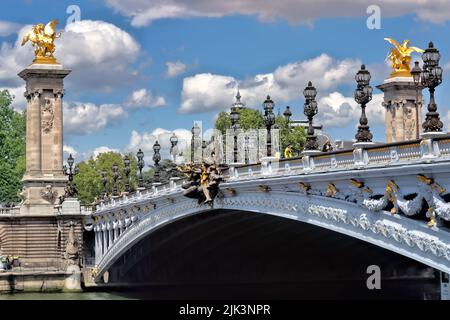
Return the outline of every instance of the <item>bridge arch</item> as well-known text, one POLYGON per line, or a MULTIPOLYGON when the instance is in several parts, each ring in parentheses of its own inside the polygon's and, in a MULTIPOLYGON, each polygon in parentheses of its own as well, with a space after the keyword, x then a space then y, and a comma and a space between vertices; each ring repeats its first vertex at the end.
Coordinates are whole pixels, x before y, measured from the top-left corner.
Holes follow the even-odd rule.
POLYGON ((180 192, 166 196, 162 196, 157 200, 141 200, 138 205, 130 203, 123 207, 122 211, 133 211, 133 222, 111 245, 98 262, 98 271, 95 277, 95 281, 101 281, 102 276, 124 253, 149 234, 174 222, 200 213, 209 212, 214 213, 211 209, 242 210, 262 214, 267 214, 303 222, 343 234, 381 247, 445 272, 450 272, 450 238, 448 234, 429 228, 421 221, 414 220, 404 216, 392 214, 386 211, 373 212, 355 203, 334 198, 286 190, 270 190, 268 186, 254 185, 258 188, 249 188, 241 189, 237 192, 233 189, 224 187, 221 195, 215 201, 213 207, 198 204, 195 200, 184 198, 180 192))

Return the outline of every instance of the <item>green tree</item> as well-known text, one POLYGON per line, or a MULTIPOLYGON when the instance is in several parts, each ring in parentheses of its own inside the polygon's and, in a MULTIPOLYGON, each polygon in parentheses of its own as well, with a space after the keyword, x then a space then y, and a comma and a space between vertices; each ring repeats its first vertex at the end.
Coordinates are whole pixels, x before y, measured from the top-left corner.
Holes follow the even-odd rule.
POLYGON ((240 112, 240 119, 239 123, 241 128, 245 130, 254 129, 258 129, 265 128, 263 115, 261 111, 254 109, 242 109, 240 112))
POLYGON ((0 202, 7 203, 19 202, 20 200, 17 194, 21 187, 21 179, 25 171, 25 147, 26 125, 26 116, 25 111, 21 113, 15 111, 11 106, 14 97, 5 89, 0 92, 0 202))
POLYGON ((230 116, 227 112, 223 111, 221 112, 220 112, 216 120, 215 125, 215 129, 219 130, 223 135, 227 132, 225 131, 231 127, 231 123, 230 116))
MULTIPOLYGON (((276 128, 280 129, 280 148, 281 154, 284 154, 284 150, 290 142, 293 147, 294 153, 300 154, 306 141, 306 131, 302 126, 291 127, 286 119, 282 115, 278 115, 276 119, 275 126, 276 128)), ((245 130, 265 128, 263 113, 259 110, 247 108, 240 110, 240 127, 245 130)), ((221 112, 218 117, 215 124, 215 128, 219 130, 225 135, 227 129, 231 128, 231 122, 229 113, 225 112, 221 112)))
MULTIPOLYGON (((96 158, 90 158, 89 160, 78 163, 79 173, 74 178, 74 182, 76 183, 78 190, 78 199, 84 204, 89 204, 94 202, 96 197, 100 197, 102 194, 102 178, 101 174, 104 170, 107 174, 107 180, 106 189, 108 194, 110 194, 112 190, 113 179, 112 178, 112 165, 117 164, 120 177, 117 184, 119 192, 123 192, 125 189, 124 157, 118 152, 108 152, 99 154, 96 158)), ((130 166, 130 185, 133 191, 136 189, 137 181, 137 161, 134 155, 131 153, 128 155, 131 161, 130 166)))
POLYGON ((301 126, 290 127, 289 123, 284 116, 278 114, 275 125, 280 131, 280 147, 282 155, 284 155, 284 150, 288 144, 291 144, 294 152, 294 154, 300 155, 300 153, 303 149, 304 145, 306 141, 306 130, 301 126))

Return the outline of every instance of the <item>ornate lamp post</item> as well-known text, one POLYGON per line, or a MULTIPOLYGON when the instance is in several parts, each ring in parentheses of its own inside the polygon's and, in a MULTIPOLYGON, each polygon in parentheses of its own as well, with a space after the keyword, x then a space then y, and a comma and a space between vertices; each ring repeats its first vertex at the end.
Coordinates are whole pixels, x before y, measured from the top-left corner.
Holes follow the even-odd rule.
POLYGON ((271 156, 272 143, 271 138, 271 129, 272 127, 275 123, 275 116, 273 112, 273 109, 275 105, 273 101, 271 99, 269 95, 268 95, 266 99, 263 103, 263 107, 265 112, 264 116, 264 120, 267 131, 267 156, 271 156))
POLYGON ((305 150, 318 150, 319 146, 318 145, 317 138, 314 134, 313 122, 313 118, 318 112, 318 105, 315 99, 317 92, 316 88, 313 86, 311 81, 309 81, 308 86, 304 89, 303 93, 305 98, 304 109, 304 113, 308 119, 309 126, 307 132, 307 140, 305 146, 305 150))
POLYGON ((153 156, 154 166, 155 164, 154 181, 156 183, 160 183, 160 173, 159 162, 161 159, 160 151, 161 147, 157 140, 153 146, 154 155, 153 156))
POLYGON ((289 125, 290 119, 292 115, 292 113, 289 106, 286 106, 286 108, 284 112, 283 111, 283 116, 284 116, 288 124, 289 127, 289 125))
POLYGON ((104 170, 102 170, 101 174, 102 190, 102 198, 105 199, 106 199, 107 195, 106 185, 107 183, 107 172, 104 170))
POLYGON ((231 109, 230 116, 233 132, 233 162, 236 163, 238 162, 238 135, 238 131, 240 128, 239 119, 240 121, 240 115, 239 111, 237 107, 232 107, 231 109))
POLYGON ((131 192, 130 181, 129 174, 130 176, 130 164, 131 162, 129 157, 125 155, 124 160, 124 171, 126 179, 125 182, 125 192, 127 193, 131 192))
POLYGON ((173 158, 174 163, 176 160, 176 149, 175 149, 178 143, 178 138, 174 132, 170 138, 171 147, 170 152, 170 153, 173 157, 173 158))
POLYGON ((114 163, 112 166, 112 179, 113 177, 112 193, 113 197, 117 197, 118 195, 118 190, 117 181, 119 180, 120 176, 118 172, 118 165, 114 163))
POLYGON ((139 172, 138 179, 138 188, 142 189, 143 187, 144 189, 144 182, 143 178, 142 171, 145 165, 144 158, 144 154, 140 148, 137 153, 138 163, 138 168, 139 172))
POLYGON ((425 133, 432 132, 441 132, 442 130, 443 124, 440 120, 434 95, 436 87, 442 83, 442 69, 439 65, 440 55, 439 51, 434 46, 432 42, 430 42, 428 47, 422 55, 423 62, 423 69, 420 75, 421 80, 421 84, 429 89, 430 99, 429 103, 427 107, 428 111, 426 114, 426 118, 422 126, 425 133))
POLYGON ((64 165, 63 170, 64 170, 64 174, 68 176, 68 188, 66 188, 65 197, 76 197, 78 191, 73 181, 73 177, 79 173, 79 171, 78 167, 73 167, 74 163, 74 159, 71 153, 67 159, 68 167, 64 165))
POLYGON ((355 79, 357 83, 357 88, 355 91, 354 97, 356 102, 361 105, 362 113, 359 122, 358 131, 355 137, 358 142, 372 142, 372 135, 369 128, 368 124, 368 120, 365 112, 366 104, 371 101, 372 97, 372 88, 369 84, 370 82, 371 76, 368 70, 366 70, 364 63, 356 74, 355 79))
POLYGON ((193 164, 195 159, 194 158, 195 146, 195 142, 199 136, 200 132, 200 128, 197 123, 194 123, 194 125, 191 130, 192 135, 191 144, 191 163, 193 164))
POLYGON ((203 162, 204 152, 207 147, 207 144, 205 140, 202 140, 202 146, 201 144, 202 150, 202 160, 203 162))

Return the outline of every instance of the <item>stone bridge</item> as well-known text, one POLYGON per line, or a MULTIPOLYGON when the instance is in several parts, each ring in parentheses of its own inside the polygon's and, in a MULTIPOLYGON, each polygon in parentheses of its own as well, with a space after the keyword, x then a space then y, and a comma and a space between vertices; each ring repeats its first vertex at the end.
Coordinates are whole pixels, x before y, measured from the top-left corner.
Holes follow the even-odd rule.
POLYGON ((242 210, 292 219, 347 235, 400 254, 447 273, 450 273, 450 234, 449 230, 450 210, 450 152, 450 135, 439 135, 411 141, 379 145, 355 144, 353 149, 305 155, 301 157, 288 159, 265 158, 261 163, 250 165, 232 165, 226 173, 226 180, 220 184, 219 194, 211 205, 205 205, 183 196, 182 181, 172 178, 170 184, 155 187, 101 203, 85 221, 85 229, 95 233, 95 267, 93 271, 94 281, 101 282, 102 277, 116 261, 141 240, 155 231, 181 219, 200 213, 213 213, 218 209, 242 210))

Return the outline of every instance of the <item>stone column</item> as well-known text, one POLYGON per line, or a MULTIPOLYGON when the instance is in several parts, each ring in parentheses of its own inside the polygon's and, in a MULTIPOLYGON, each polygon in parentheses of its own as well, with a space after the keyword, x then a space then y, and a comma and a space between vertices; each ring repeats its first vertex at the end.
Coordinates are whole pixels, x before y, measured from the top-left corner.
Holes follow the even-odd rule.
POLYGON ((114 228, 114 242, 118 239, 119 235, 119 228, 117 224, 114 228))
POLYGON ((61 174, 61 170, 63 166, 63 107, 62 102, 63 94, 63 90, 59 89, 54 90, 54 112, 55 116, 54 121, 54 125, 55 131, 53 139, 52 165, 51 169, 55 175, 61 174))
POLYGON ((112 225, 109 230, 108 239, 108 248, 110 248, 112 246, 113 242, 113 232, 112 225))
POLYGON ((100 249, 99 242, 100 244, 99 237, 99 231, 97 230, 97 226, 94 227, 95 241, 95 263, 97 263, 99 259, 98 260, 99 252, 99 247, 100 249))
POLYGON ((102 236, 103 234, 102 243, 102 256, 106 253, 107 249, 107 245, 106 232, 107 232, 106 228, 102 229, 102 236))
POLYGON ((36 91, 26 92, 25 95, 27 98, 28 103, 27 110, 27 119, 26 142, 26 175, 32 175, 39 174, 41 170, 41 123, 40 98, 43 90, 34 90, 36 91))
POLYGON ((63 80, 71 72, 59 64, 33 64, 18 74, 26 83, 27 108, 26 139, 26 172, 22 180, 23 188, 21 195, 23 200, 20 210, 21 215, 53 216, 55 212, 54 206, 58 203, 58 198, 64 194, 67 178, 63 173, 63 114, 62 110, 63 80))
POLYGON ((386 143, 418 139, 422 131, 421 126, 422 100, 422 87, 416 87, 412 77, 396 77, 387 79, 380 85, 376 87, 384 92, 384 100, 383 105, 386 109, 385 123, 386 129, 386 143))

